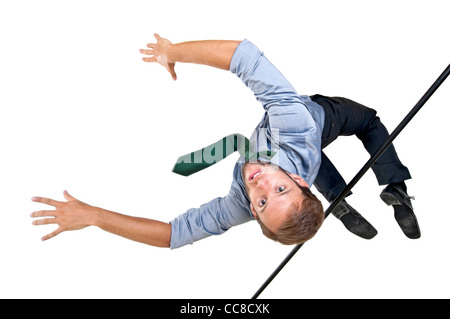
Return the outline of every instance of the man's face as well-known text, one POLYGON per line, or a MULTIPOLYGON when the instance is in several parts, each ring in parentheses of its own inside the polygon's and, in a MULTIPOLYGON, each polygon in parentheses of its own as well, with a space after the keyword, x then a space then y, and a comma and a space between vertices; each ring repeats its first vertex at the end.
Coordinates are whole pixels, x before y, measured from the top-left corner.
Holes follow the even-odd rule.
POLYGON ((259 162, 253 163, 249 162, 244 164, 242 168, 242 175, 245 187, 250 200, 250 205, 255 218, 258 218, 271 232, 276 232, 286 218, 290 210, 291 203, 300 201, 303 197, 301 189, 295 184, 308 187, 307 183, 299 176, 295 174, 288 174, 277 166, 272 164, 267 164, 259 162))

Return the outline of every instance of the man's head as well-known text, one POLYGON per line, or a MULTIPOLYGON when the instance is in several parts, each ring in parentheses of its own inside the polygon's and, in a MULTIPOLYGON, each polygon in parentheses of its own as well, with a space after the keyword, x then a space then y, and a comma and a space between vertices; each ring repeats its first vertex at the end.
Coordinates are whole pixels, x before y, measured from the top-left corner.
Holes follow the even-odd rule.
POLYGON ((242 174, 245 187, 250 200, 251 210, 261 226, 264 235, 283 244, 298 244, 303 243, 312 238, 316 233, 322 224, 324 219, 324 211, 321 203, 310 190, 307 183, 298 175, 288 173, 274 164, 257 162, 248 162, 242 168, 242 174))

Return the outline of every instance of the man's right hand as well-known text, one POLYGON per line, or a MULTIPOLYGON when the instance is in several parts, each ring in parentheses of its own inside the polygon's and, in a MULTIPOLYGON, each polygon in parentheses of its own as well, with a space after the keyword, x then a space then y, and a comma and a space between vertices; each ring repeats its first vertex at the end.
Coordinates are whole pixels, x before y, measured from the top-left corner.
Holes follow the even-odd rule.
POLYGON ((169 40, 161 37, 156 33, 154 35, 157 41, 156 43, 151 43, 147 44, 148 49, 141 49, 140 53, 150 56, 148 57, 144 57, 142 61, 151 63, 155 62, 158 63, 166 68, 170 74, 173 80, 177 80, 177 76, 174 69, 175 67, 175 62, 172 62, 169 57, 169 53, 170 49, 173 45, 169 40))

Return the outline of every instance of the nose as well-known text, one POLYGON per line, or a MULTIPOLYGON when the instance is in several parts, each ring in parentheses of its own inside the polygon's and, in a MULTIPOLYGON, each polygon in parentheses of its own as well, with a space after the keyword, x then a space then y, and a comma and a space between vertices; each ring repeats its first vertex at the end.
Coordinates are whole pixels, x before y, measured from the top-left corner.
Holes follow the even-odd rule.
POLYGON ((261 177, 260 175, 260 179, 259 177, 257 181, 256 187, 262 189, 266 189, 268 186, 268 181, 267 177, 264 176, 266 175, 262 175, 261 177))

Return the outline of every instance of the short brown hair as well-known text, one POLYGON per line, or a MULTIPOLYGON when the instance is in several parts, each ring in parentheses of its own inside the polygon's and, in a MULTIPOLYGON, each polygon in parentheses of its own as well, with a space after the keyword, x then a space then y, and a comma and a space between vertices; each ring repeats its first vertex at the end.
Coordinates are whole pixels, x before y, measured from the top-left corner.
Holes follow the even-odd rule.
POLYGON ((303 199, 292 203, 290 207, 291 211, 286 219, 275 233, 270 230, 258 219, 257 219, 265 236, 271 239, 286 245, 301 244, 312 238, 321 226, 324 220, 324 212, 322 204, 318 198, 313 194, 309 188, 300 185, 296 183, 303 193, 303 199))

